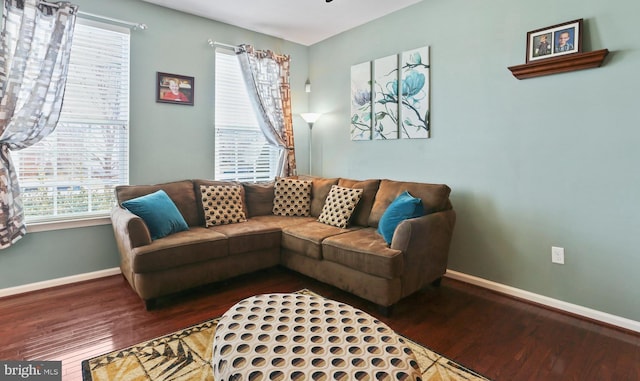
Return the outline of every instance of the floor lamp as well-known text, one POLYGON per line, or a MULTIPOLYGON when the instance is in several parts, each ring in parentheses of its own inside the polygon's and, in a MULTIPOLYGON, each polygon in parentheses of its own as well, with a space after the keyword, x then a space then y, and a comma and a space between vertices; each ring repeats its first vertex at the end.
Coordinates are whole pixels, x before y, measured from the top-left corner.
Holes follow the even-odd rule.
POLYGON ((317 121, 321 114, 317 113, 301 113, 301 117, 308 123, 309 127, 308 151, 309 153, 309 175, 313 174, 312 173, 312 130, 313 124, 317 121))

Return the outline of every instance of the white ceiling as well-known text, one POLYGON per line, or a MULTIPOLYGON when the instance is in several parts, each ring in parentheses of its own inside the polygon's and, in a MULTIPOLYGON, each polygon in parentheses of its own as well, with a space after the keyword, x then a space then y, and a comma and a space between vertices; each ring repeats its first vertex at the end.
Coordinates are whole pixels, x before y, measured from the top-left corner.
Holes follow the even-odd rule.
POLYGON ((328 4, 323 0, 163 0, 143 0, 150 3, 196 15, 281 38, 308 46, 337 34, 416 3, 423 0, 334 0, 328 4))

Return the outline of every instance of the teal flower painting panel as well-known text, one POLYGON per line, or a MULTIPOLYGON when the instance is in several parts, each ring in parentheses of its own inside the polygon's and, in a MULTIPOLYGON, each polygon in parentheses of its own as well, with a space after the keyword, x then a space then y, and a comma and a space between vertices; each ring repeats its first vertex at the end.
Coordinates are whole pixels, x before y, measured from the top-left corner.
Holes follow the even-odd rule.
POLYGON ((430 132, 429 115, 430 101, 429 96, 430 92, 429 73, 430 69, 429 60, 429 46, 420 48, 402 53, 400 66, 401 82, 401 92, 400 97, 401 101, 400 112, 400 133, 402 138, 414 139, 421 138, 430 138, 430 132))
POLYGON ((371 61, 351 66, 351 119, 350 130, 351 140, 370 140, 372 135, 372 106, 371 81, 372 77, 371 66, 371 61))
POLYGON ((398 54, 374 60, 374 84, 373 88, 374 94, 374 118, 373 135, 374 139, 382 140, 398 139, 399 118, 398 99, 399 88, 398 81, 398 54))

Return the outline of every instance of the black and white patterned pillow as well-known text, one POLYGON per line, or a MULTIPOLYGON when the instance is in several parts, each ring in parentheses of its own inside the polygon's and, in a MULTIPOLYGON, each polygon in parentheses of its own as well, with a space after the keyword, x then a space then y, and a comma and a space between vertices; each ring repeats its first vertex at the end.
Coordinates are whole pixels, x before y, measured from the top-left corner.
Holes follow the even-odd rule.
POLYGON ((243 222, 247 221, 243 206, 242 189, 240 185, 232 185, 228 186, 224 185, 200 185, 202 199, 202 203, 206 227, 243 222))
POLYGON ((357 189, 341 187, 336 185, 333 185, 327 197, 321 213, 317 221, 341 228, 346 228, 357 205, 361 198, 363 193, 363 189, 357 189))
POLYGON ((274 190, 274 195, 273 214, 283 216, 310 216, 311 193, 312 181, 300 180, 288 178, 277 178, 274 190))

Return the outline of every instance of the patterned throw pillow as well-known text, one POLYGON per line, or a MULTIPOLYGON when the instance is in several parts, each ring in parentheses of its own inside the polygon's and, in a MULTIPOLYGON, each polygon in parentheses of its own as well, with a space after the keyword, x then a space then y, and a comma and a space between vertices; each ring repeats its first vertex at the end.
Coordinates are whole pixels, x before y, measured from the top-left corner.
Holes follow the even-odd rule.
POLYGON ((318 220, 320 222, 342 228, 346 228, 355 209, 363 194, 363 189, 357 189, 341 187, 333 184, 318 220))
POLYGON ((200 188, 202 196, 202 203, 206 227, 242 222, 246 222, 246 216, 243 209, 242 190, 240 185, 209 186, 201 185, 200 188))
POLYGON ((312 181, 307 181, 288 178, 277 178, 274 191, 274 195, 273 214, 283 216, 310 216, 310 206, 312 181))

